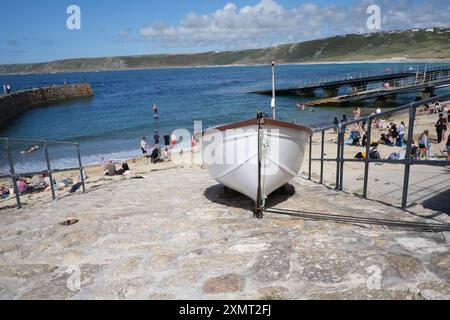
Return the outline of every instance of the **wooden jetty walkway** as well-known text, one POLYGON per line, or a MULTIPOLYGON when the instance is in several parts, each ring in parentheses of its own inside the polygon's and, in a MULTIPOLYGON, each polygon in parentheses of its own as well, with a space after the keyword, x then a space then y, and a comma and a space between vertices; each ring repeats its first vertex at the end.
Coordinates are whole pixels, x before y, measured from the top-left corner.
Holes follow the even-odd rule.
MULTIPOLYGON (((380 73, 375 72, 349 76, 348 75, 340 78, 312 81, 301 86, 289 88, 277 89, 276 96, 297 96, 314 97, 320 92, 324 96, 317 100, 305 103, 305 105, 312 106, 337 105, 376 98, 379 105, 383 106, 386 99, 395 99, 398 94, 420 92, 423 98, 433 96, 435 89, 441 86, 445 86, 450 85, 450 64, 431 67, 427 66, 421 69, 410 67, 406 70, 387 71, 380 73)), ((273 90, 261 90, 252 92, 258 94, 271 95, 273 90)))

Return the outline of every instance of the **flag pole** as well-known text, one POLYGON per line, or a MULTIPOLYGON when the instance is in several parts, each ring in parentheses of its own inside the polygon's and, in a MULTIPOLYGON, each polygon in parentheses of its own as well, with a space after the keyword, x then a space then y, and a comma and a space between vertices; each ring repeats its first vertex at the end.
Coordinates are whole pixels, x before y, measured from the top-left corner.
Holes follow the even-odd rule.
POLYGON ((275 79, 275 62, 272 62, 272 98, 271 105, 273 113, 273 119, 276 120, 276 96, 275 79))

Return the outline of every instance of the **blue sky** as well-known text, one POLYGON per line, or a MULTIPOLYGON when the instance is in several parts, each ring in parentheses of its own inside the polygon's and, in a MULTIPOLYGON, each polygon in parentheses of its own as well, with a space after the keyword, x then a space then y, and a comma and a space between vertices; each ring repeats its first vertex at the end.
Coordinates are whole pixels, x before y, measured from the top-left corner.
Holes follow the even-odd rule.
POLYGON ((336 2, 328 0, 307 1, 289 0, 169 0, 161 1, 127 0, 77 0, 42 0, 38 1, 16 0, 3 4, 0 13, 0 64, 35 62, 69 58, 164 53, 197 52, 211 50, 230 50, 269 46, 318 38, 336 34, 366 32, 367 8, 371 3, 380 5, 383 18, 383 30, 416 27, 449 26, 449 1, 431 0, 423 7, 424 1, 388 0, 373 1, 363 0, 349 0, 336 2), (66 25, 66 7, 74 4, 81 8, 81 30, 67 30, 66 25))

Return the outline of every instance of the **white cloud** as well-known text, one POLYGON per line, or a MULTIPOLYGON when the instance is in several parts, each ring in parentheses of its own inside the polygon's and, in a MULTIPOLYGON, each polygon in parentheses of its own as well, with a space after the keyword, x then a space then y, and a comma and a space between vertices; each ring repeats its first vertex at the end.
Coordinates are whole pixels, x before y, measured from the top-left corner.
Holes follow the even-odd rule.
POLYGON ((216 11, 206 15, 199 15, 193 12, 186 15, 178 25, 167 25, 161 22, 141 28, 139 35, 141 39, 152 42, 157 47, 209 47, 213 46, 228 49, 259 47, 276 45, 281 43, 303 41, 338 34, 368 32, 366 25, 368 16, 366 12, 369 5, 376 4, 381 7, 382 15, 382 30, 431 27, 450 27, 449 19, 450 7, 448 0, 381 0, 377 1, 361 0, 351 6, 343 6, 335 5, 321 6, 311 3, 303 4, 296 8, 284 8, 274 0, 262 0, 254 6, 245 6, 241 8, 231 2, 216 11))

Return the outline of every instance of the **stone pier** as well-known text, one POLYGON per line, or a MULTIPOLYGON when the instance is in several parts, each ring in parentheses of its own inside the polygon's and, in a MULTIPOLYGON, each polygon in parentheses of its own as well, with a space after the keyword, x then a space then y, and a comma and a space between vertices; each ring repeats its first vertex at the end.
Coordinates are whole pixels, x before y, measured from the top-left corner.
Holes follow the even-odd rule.
POLYGON ((0 132, 9 123, 19 115, 31 109, 43 107, 47 106, 51 104, 68 100, 79 98, 90 97, 94 95, 93 91, 90 85, 86 83, 81 84, 67 85, 62 86, 46 87, 14 92, 8 95, 0 95, 0 132))

